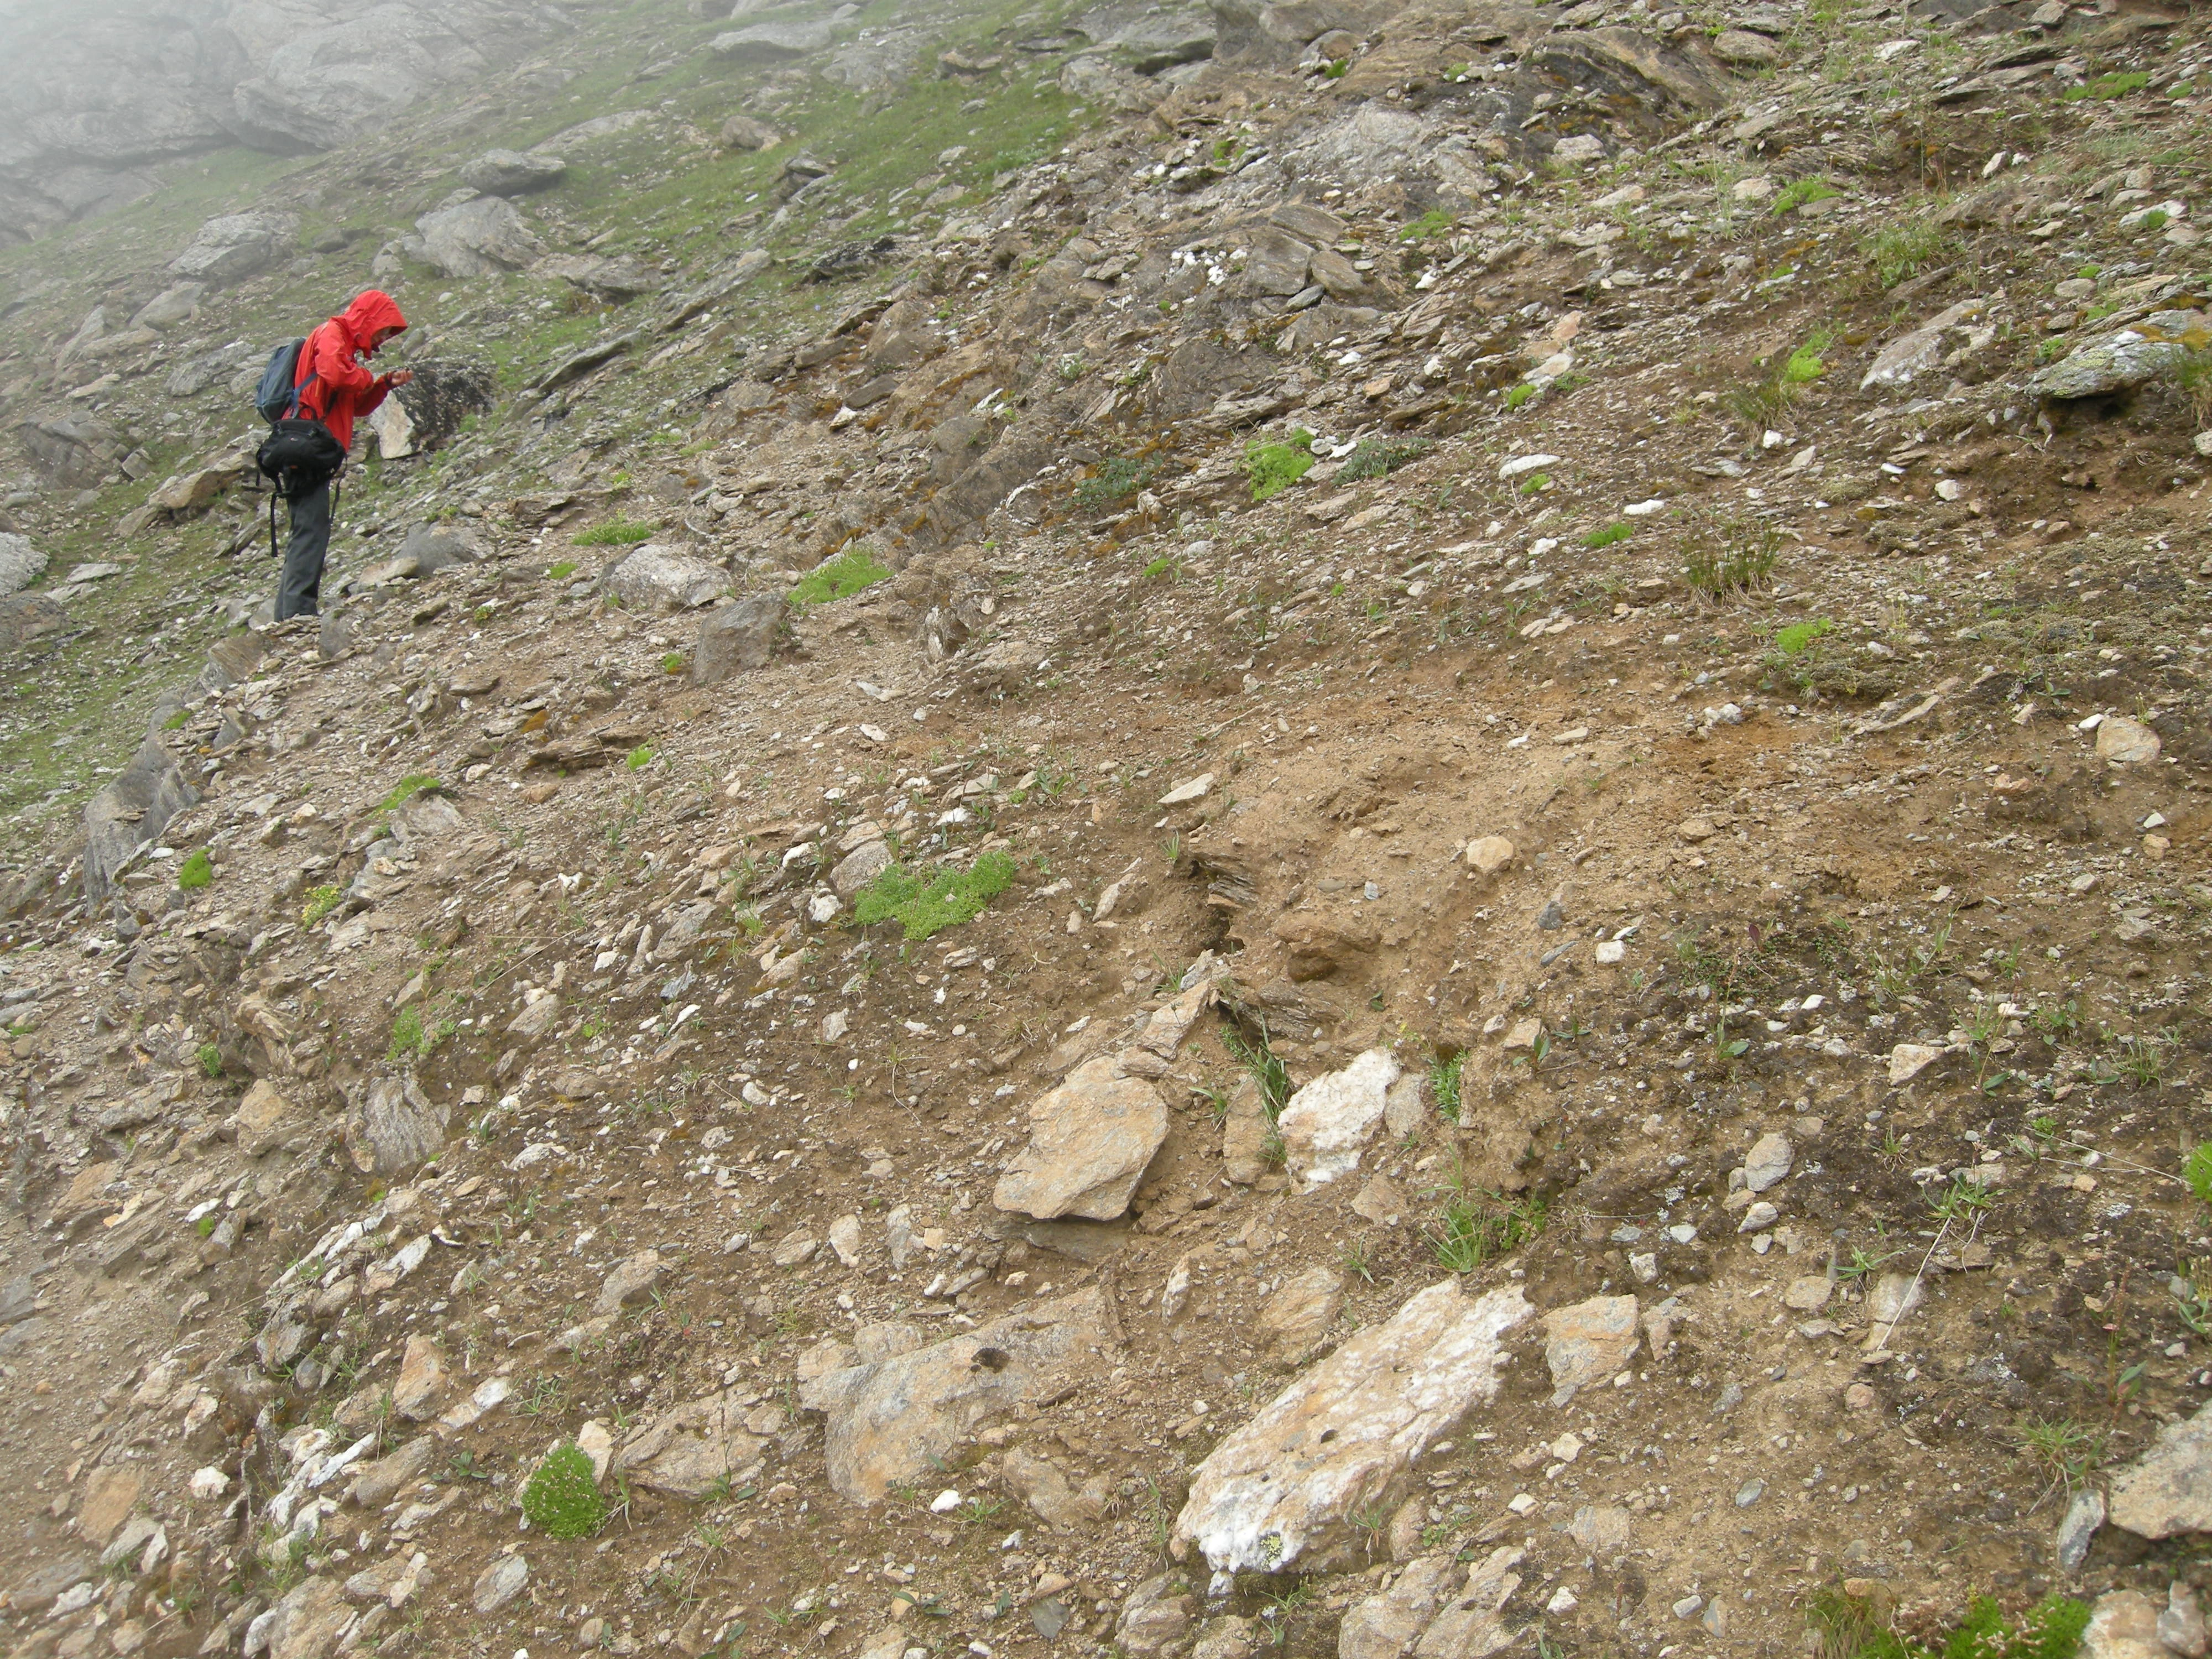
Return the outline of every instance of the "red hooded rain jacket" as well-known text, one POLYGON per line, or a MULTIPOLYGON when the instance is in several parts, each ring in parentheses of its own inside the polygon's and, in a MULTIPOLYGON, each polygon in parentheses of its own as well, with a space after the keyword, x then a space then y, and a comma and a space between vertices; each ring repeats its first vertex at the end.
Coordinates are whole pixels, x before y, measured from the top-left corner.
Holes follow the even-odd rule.
POLYGON ((408 323, 397 305, 386 293, 373 289, 357 295, 343 313, 315 329, 300 353, 295 383, 301 391, 299 412, 302 417, 321 420, 341 446, 350 447, 355 420, 374 411, 390 391, 389 377, 373 374, 359 359, 375 354, 374 336, 384 328, 407 329, 408 323))

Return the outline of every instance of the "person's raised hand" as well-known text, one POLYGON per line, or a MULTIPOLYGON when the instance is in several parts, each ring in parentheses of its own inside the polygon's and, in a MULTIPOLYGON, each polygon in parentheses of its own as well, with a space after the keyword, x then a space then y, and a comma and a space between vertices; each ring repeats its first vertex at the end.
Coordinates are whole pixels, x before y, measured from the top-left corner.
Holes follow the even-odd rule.
POLYGON ((412 371, 404 369, 394 372, 388 377, 387 385, 394 389, 410 385, 415 377, 412 371))

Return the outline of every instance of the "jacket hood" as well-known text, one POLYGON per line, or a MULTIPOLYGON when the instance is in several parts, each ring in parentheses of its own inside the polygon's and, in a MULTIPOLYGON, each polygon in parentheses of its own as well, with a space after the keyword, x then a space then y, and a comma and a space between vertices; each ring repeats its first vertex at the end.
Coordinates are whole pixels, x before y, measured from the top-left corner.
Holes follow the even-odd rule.
POLYGON ((410 325, 394 301, 382 290, 370 289, 358 295, 336 320, 363 351, 373 352, 374 337, 381 329, 394 328, 404 331, 410 325))

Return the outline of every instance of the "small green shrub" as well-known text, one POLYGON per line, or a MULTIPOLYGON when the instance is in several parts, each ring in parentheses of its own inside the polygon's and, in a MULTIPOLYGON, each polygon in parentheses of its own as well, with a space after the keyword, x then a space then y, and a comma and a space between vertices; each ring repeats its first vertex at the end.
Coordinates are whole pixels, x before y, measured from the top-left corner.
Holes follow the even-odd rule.
POLYGON ((2163 229, 2168 222, 2169 216, 2163 208, 2154 208, 2146 212, 2141 222, 2141 229, 2154 232, 2163 229))
POLYGON ((1418 439, 1393 443, 1363 439, 1340 465, 1335 477, 1338 483, 1355 482, 1369 478, 1382 477, 1419 458, 1432 447, 1427 441, 1418 439))
POLYGON ((521 1496, 525 1517, 535 1528, 554 1539, 572 1540, 589 1536, 599 1528, 606 1516, 606 1504, 594 1480, 592 1462, 589 1455, 573 1443, 559 1447, 549 1455, 526 1483, 521 1496))
POLYGON ((1822 178, 1810 177, 1795 181, 1778 192, 1770 207, 1770 213, 1778 216, 1793 210, 1807 203, 1835 198, 1843 193, 1822 178))
POLYGON ((656 523, 617 520, 582 532, 574 538, 575 544, 585 546, 628 546, 648 541, 659 527, 656 523))
POLYGON ((686 664, 684 653, 680 651, 671 651, 664 653, 660 659, 663 672, 669 675, 676 675, 684 672, 686 664))
POLYGON ((309 890, 306 895, 301 914, 301 926, 312 928, 330 915, 342 901, 342 890, 336 885, 324 884, 309 890))
POLYGON ((220 1048, 212 1042, 199 1045, 196 1052, 196 1059, 204 1076, 210 1079, 220 1077, 223 1068, 223 1061, 220 1048))
POLYGON ((812 570, 793 586, 788 597, 793 603, 801 607, 844 599, 889 578, 893 574, 889 568, 875 561, 865 545, 851 547, 812 570))
POLYGON ((1611 546, 1630 539, 1633 532, 1632 527, 1625 522, 1615 522, 1588 533, 1582 539, 1582 544, 1587 549, 1594 550, 1611 546))
POLYGON ((1076 503, 1085 511, 1103 511, 1132 497, 1147 486, 1157 475, 1160 465, 1157 459, 1118 455, 1100 462, 1095 472, 1079 485, 1075 493, 1076 503))
POLYGON ((1812 336, 1792 353, 1782 367, 1779 376, 1783 382, 1792 386, 1806 385, 1825 374, 1827 367, 1821 355, 1834 341, 1834 331, 1822 328, 1814 331, 1812 336))
POLYGON ((1532 383, 1523 383, 1514 386, 1505 392, 1504 400, 1505 408, 1510 410, 1518 410, 1539 396, 1540 388, 1532 383))
POLYGON ((394 1020, 387 1051, 388 1060, 398 1061, 420 1054, 423 1050, 424 1027, 420 1010, 412 1005, 401 1010, 394 1020))
POLYGON ((897 864, 887 867, 855 896, 855 918, 862 927, 894 920, 901 923, 907 941, 920 942, 948 927, 970 921, 1012 884, 1016 870, 1014 860, 1002 851, 983 854, 965 872, 947 871, 927 880, 897 864))
POLYGON ((190 716, 190 710, 179 708, 163 724, 163 729, 167 731, 173 731, 180 729, 188 722, 190 716))
POLYGON ((1252 499, 1256 504, 1274 498, 1303 477, 1316 463, 1310 449, 1315 434, 1304 428, 1296 428, 1286 441, 1280 443, 1255 442, 1248 446, 1242 465, 1251 483, 1252 499))
POLYGON ((1973 1597, 1963 1619, 1935 1646, 1899 1634, 1882 1621, 1871 1601, 1832 1588, 1815 1592, 1808 1610, 1808 1624, 1820 1639, 1819 1651, 1831 1659, 2074 1659, 2092 1614, 2089 1604, 2054 1593, 2028 1610, 2016 1623, 2007 1618, 1993 1599, 1973 1597))
POLYGON ((576 562, 572 561, 561 561, 550 567, 545 573, 548 579, 555 580, 564 580, 574 574, 579 568, 576 562))
POLYGON ((629 753, 626 758, 626 765, 633 771, 642 769, 650 763, 654 757, 654 750, 647 745, 639 745, 629 753))
POLYGON ((177 877, 178 887, 187 891, 204 890, 211 884, 214 872, 211 860, 207 851, 203 848, 196 850, 185 859, 179 867, 177 877))
POLYGON ((1775 638, 1776 646, 1785 656, 1795 657, 1802 654, 1816 640, 1832 632, 1835 625, 1828 618, 1818 617, 1787 625, 1778 630, 1775 638))

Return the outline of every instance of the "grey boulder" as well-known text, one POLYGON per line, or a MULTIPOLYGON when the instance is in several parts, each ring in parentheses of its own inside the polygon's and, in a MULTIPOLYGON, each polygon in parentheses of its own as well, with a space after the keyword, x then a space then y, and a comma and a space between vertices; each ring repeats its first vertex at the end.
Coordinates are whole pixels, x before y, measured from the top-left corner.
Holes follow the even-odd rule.
POLYGON ((790 58, 820 51, 830 46, 834 36, 831 26, 825 21, 761 23, 714 37, 708 48, 716 58, 730 63, 763 63, 790 58))
POLYGON ((146 303, 131 318, 130 329, 163 331, 193 319, 198 315, 198 305, 206 290, 206 285, 198 282, 185 282, 171 286, 146 303))
POLYGON ((550 188, 562 181, 566 173, 566 163, 557 156, 495 149, 463 167, 460 176, 465 184, 489 196, 512 197, 550 188))
POLYGON ((513 204, 502 197, 486 195, 427 214, 416 221, 425 259, 449 276, 480 277, 521 269, 533 263, 542 252, 538 241, 513 204))
POLYGON ((240 214, 222 216, 205 222, 185 249, 172 261, 169 269, 180 277, 216 288, 240 281, 276 264, 293 246, 300 222, 295 215, 268 210, 256 210, 240 214))
POLYGON ((2029 391, 2036 396, 2060 400, 2106 395, 2130 390, 2164 374, 2173 372, 2212 348, 2212 321, 2196 311, 2158 312, 2114 334, 2106 341, 2085 348, 2040 370, 2029 380, 2029 391))
POLYGON ((27 539, 19 535, 0 533, 0 595, 16 593, 29 586, 45 572, 48 562, 46 555, 36 550, 27 539))
POLYGON ((649 610, 692 608, 705 605, 728 590, 729 576, 722 568, 691 555, 654 542, 642 544, 607 572, 603 582, 604 590, 626 605, 649 610))

